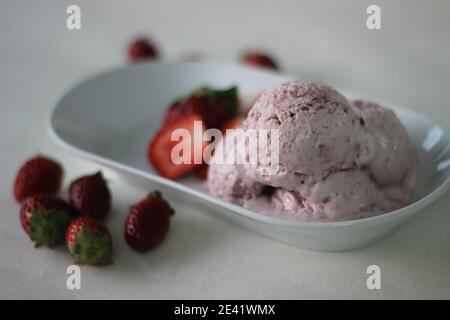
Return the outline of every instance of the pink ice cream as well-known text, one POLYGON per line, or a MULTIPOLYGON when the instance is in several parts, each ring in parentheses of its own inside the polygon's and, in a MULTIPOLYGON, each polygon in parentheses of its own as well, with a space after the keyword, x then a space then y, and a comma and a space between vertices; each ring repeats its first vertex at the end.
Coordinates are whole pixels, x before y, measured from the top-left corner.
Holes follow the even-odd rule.
MULTIPOLYGON (((243 129, 277 129, 279 133, 279 165, 276 170, 268 170, 263 161, 224 165, 218 164, 210 165, 207 184, 210 193, 220 198, 269 215, 291 220, 318 221, 333 221, 367 217, 394 210, 405 205, 411 199, 415 173, 415 161, 414 150, 409 141, 406 131, 392 111, 372 103, 359 101, 351 103, 343 96, 332 88, 316 82, 303 80, 287 82, 262 94, 254 104, 243 124, 243 129)), ((248 159, 250 151, 236 143, 236 150, 248 159)))
POLYGON ((358 100, 353 102, 353 106, 355 106, 362 120, 366 130, 374 137, 376 144, 376 151, 372 160, 367 167, 375 182, 380 186, 390 185, 402 182, 410 168, 406 164, 414 158, 414 149, 409 142, 407 132, 393 112, 392 110, 380 106, 374 103, 358 100))
POLYGON ((238 144, 235 144, 232 149, 226 152, 223 144, 219 144, 215 152, 216 159, 221 154, 224 154, 225 163, 211 164, 208 170, 208 187, 209 193, 224 200, 238 204, 243 205, 250 200, 255 199, 261 195, 264 185, 255 181, 255 180, 246 175, 245 170, 242 164, 226 164, 229 159, 236 150, 238 144))

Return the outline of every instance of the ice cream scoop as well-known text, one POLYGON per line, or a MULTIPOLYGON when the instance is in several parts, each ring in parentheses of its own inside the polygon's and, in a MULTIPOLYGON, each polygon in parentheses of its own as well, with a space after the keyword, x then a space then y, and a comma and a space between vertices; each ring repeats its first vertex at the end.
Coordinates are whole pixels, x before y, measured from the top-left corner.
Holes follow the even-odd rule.
POLYGON ((346 98, 330 87, 310 80, 290 81, 263 93, 253 106, 244 122, 244 129, 279 129, 279 170, 267 176, 265 168, 258 163, 249 163, 245 165, 246 173, 262 183, 267 183, 275 187, 281 187, 289 189, 295 188, 307 179, 312 178, 314 182, 324 178, 331 172, 358 168, 370 160, 370 153, 373 148, 365 147, 369 140, 365 131, 362 127, 359 116, 352 108, 346 98))
MULTIPOLYGON (((415 159, 414 148, 410 143, 405 129, 392 111, 371 102, 357 101, 351 103, 337 91, 326 85, 309 80, 287 82, 262 94, 254 104, 243 124, 243 130, 277 130, 279 150, 277 170, 268 170, 267 163, 267 150, 258 150, 258 162, 246 161, 242 164, 214 164, 210 166, 207 183, 209 192, 216 196, 262 213, 290 220, 323 221, 338 221, 372 216, 397 209, 405 205, 411 198, 415 175, 415 159)), ((245 160, 254 155, 245 143, 236 143, 235 148, 245 160)))
POLYGON ((401 183, 404 180, 409 169, 408 163, 414 160, 414 150, 410 142, 406 131, 392 110, 379 106, 381 105, 366 101, 358 100, 353 103, 360 115, 362 124, 365 128, 373 137, 376 144, 374 157, 367 167, 372 177, 378 186, 384 186, 401 183))
POLYGON ((214 161, 208 168, 207 179, 208 177, 207 189, 209 193, 220 198, 233 203, 243 205, 247 200, 254 199, 260 195, 265 185, 257 182, 246 174, 242 163, 238 164, 237 158, 243 155, 236 150, 239 145, 238 143, 232 145, 230 149, 225 148, 225 143, 218 143, 215 152, 216 160, 220 157, 222 161, 214 161), (229 161, 231 157, 236 157, 233 161, 229 161))
POLYGON ((365 217, 393 210, 401 206, 394 201, 387 199, 384 194, 369 177, 367 173, 362 170, 345 170, 332 173, 325 179, 316 183, 310 188, 302 192, 298 191, 291 191, 281 188, 276 190, 272 198, 276 208, 282 210, 287 216, 299 216, 299 219, 316 220, 344 220, 350 217, 365 217))

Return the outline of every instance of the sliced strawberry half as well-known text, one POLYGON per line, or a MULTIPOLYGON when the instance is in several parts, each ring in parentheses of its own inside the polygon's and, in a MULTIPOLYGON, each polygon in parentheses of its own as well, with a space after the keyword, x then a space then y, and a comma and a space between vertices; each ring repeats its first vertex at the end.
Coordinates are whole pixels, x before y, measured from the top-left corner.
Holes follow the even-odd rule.
POLYGON ((202 140, 201 136, 204 130, 202 118, 198 114, 193 114, 185 117, 181 118, 162 128, 156 133, 149 145, 147 154, 149 160, 158 173, 164 177, 171 179, 176 179, 192 171, 202 163, 202 159, 203 149, 205 144, 202 140), (189 141, 184 139, 185 137, 172 141, 172 133, 178 129, 185 129, 190 139, 190 151, 189 148, 189 141), (178 156, 187 160, 180 163, 172 156, 172 150, 175 157, 178 156), (195 131, 196 126, 200 129, 197 133, 195 131), (199 142, 195 142, 196 134, 199 142), (188 153, 183 151, 190 152, 190 158, 188 153), (195 163, 199 161, 201 163, 195 163))

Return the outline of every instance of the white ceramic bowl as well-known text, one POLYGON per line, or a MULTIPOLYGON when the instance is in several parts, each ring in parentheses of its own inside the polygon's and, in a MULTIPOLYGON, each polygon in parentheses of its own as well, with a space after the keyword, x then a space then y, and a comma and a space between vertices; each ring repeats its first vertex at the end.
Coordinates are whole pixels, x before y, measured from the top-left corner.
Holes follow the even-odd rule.
MULTIPOLYGON (((445 129, 425 117, 408 110, 380 102, 394 110, 406 128, 418 154, 418 169, 417 186, 413 203, 396 211, 370 218, 332 223, 291 222, 265 216, 210 196, 202 191, 200 183, 195 178, 173 181, 160 177, 149 165, 146 159, 146 150, 148 142, 159 126, 165 110, 170 102, 197 87, 205 84, 222 88, 236 83, 244 96, 252 96, 261 91, 275 86, 293 77, 235 65, 225 65, 210 63, 151 63, 129 66, 99 75, 76 86, 59 101, 50 117, 50 133, 55 142, 63 148, 81 156, 119 170, 135 182, 142 183, 150 180, 171 196, 183 201, 205 207, 209 213, 234 222, 251 230, 296 246, 314 250, 329 251, 349 250, 368 245, 382 239, 402 223, 443 194, 450 186, 450 135, 445 129)), ((344 92, 349 98, 362 97, 344 92)))

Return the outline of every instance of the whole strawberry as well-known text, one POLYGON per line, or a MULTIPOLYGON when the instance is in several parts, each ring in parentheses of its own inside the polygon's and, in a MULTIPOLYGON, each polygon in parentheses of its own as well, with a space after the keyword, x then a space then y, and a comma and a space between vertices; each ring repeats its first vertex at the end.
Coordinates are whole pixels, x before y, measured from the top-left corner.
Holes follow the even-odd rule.
POLYGON ((237 114, 239 106, 237 87, 233 86, 223 90, 218 90, 207 87, 202 87, 196 90, 186 97, 177 100, 168 108, 163 121, 164 126, 170 125, 181 118, 187 117, 193 114, 198 114, 202 119, 206 128, 215 128, 219 129, 225 122, 233 117, 237 114))
POLYGON ((126 218, 125 223, 125 238, 128 244, 137 251, 145 252, 154 248, 162 242, 167 234, 170 226, 170 216, 174 214, 174 211, 163 197, 159 191, 154 191, 131 208, 129 213, 126 218))
POLYGON ((66 229, 70 221, 69 206, 66 202, 56 196, 45 194, 36 195, 26 198, 22 203, 20 214, 21 223, 25 231, 38 248, 44 244, 51 248, 52 248, 63 242, 66 229))
POLYGON ((102 225, 93 219, 85 217, 78 217, 73 220, 68 227, 66 233, 66 242, 69 252, 74 258, 76 263, 83 264, 100 265, 110 263, 112 260, 112 240, 109 231, 102 225))
POLYGON ((147 60, 157 59, 159 55, 155 45, 148 39, 144 38, 139 38, 130 44, 128 51, 128 58, 129 62, 133 63, 142 61, 147 60))
POLYGON ((53 160, 42 156, 37 156, 30 159, 23 164, 19 170, 16 176, 13 189, 14 195, 17 201, 20 202, 30 196, 37 194, 54 194, 60 191, 63 177, 63 169, 60 164, 53 160))
POLYGON ((112 198, 111 193, 101 172, 98 173, 81 177, 72 182, 69 188, 69 201, 71 206, 79 215, 93 218, 99 220, 103 220, 110 211, 112 198))
POLYGON ((243 55, 242 60, 243 63, 249 65, 256 67, 265 68, 267 69, 278 70, 278 66, 273 58, 266 54, 261 52, 254 51, 252 52, 248 52, 243 55))

